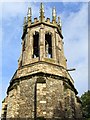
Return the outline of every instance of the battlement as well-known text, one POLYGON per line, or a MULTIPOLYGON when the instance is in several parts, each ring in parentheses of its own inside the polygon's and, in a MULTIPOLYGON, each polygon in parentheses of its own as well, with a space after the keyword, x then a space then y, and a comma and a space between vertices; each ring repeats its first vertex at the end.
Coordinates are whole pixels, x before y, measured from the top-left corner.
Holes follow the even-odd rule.
POLYGON ((34 19, 34 21, 32 21, 32 10, 33 9, 29 8, 28 9, 27 17, 24 17, 23 30, 23 35, 28 27, 32 27, 42 23, 47 25, 53 27, 57 28, 61 34, 61 35, 63 39, 62 32, 62 26, 60 17, 58 17, 58 21, 57 19, 56 21, 57 17, 55 6, 52 10, 52 20, 49 19, 51 18, 45 18, 44 13, 44 7, 42 3, 41 2, 40 9, 40 13, 39 20, 36 16, 34 19))

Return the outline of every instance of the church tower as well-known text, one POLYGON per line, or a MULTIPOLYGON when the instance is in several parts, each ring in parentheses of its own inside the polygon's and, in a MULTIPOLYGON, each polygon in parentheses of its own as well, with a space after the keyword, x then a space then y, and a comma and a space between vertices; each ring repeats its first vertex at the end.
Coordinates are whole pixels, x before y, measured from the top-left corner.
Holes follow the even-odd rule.
POLYGON ((40 119, 46 119, 50 118, 51 120, 55 119, 74 118, 72 119, 80 118, 82 117, 81 108, 81 103, 78 97, 77 98, 77 93, 78 93, 74 86, 74 82, 68 71, 67 66, 66 59, 64 55, 63 44, 62 26, 60 17, 59 16, 57 21, 57 16, 55 6, 52 10, 52 21, 50 21, 50 18, 45 19, 44 12, 44 7, 42 3, 40 5, 40 14, 39 19, 35 17, 33 22, 32 19, 32 12, 31 8, 28 8, 27 18, 26 16, 24 19, 23 27, 22 42, 22 51, 20 57, 18 61, 18 68, 12 78, 10 82, 10 84, 7 91, 7 97, 3 100, 2 109, 2 118, 34 118, 34 120, 40 119))

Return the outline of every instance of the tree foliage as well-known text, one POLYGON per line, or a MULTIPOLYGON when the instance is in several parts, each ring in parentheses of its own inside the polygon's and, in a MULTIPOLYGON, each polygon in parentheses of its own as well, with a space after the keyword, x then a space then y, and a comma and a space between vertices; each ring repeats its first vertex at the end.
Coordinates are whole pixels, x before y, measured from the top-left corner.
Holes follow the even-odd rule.
POLYGON ((90 90, 88 90, 88 91, 84 93, 81 97, 82 104, 83 116, 86 118, 90 118, 90 90))

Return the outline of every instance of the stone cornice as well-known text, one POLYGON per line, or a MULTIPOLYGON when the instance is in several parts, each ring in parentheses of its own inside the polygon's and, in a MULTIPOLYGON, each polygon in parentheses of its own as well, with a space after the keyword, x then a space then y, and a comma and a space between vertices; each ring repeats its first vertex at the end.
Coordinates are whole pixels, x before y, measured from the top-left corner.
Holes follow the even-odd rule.
POLYGON ((69 78, 57 75, 53 74, 46 73, 42 72, 37 72, 39 73, 35 73, 24 76, 12 79, 10 83, 10 84, 9 88, 8 86, 7 95, 9 91, 13 89, 13 87, 17 85, 17 83, 18 85, 20 81, 23 80, 28 80, 26 79, 31 78, 37 76, 49 77, 60 80, 63 80, 63 82, 68 84, 69 88, 73 90, 75 93, 75 94, 79 94, 78 93, 73 84, 71 83, 69 78))
POLYGON ((41 22, 38 22, 30 24, 30 26, 26 26, 26 28, 23 33, 22 38, 23 39, 27 30, 27 28, 31 28, 42 24, 53 28, 57 28, 58 32, 62 39, 63 39, 63 36, 59 27, 56 23, 52 24, 54 23, 41 22))

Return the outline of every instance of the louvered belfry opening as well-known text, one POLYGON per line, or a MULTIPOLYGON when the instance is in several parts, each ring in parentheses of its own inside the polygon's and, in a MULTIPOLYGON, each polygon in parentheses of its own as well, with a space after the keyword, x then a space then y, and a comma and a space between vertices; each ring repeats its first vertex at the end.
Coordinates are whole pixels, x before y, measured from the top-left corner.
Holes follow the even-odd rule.
POLYGON ((45 35, 45 47, 46 53, 46 57, 51 58, 52 58, 52 43, 51 34, 47 33, 45 35))
POLYGON ((39 57, 39 33, 37 32, 36 31, 34 36, 33 34, 33 58, 39 57))

